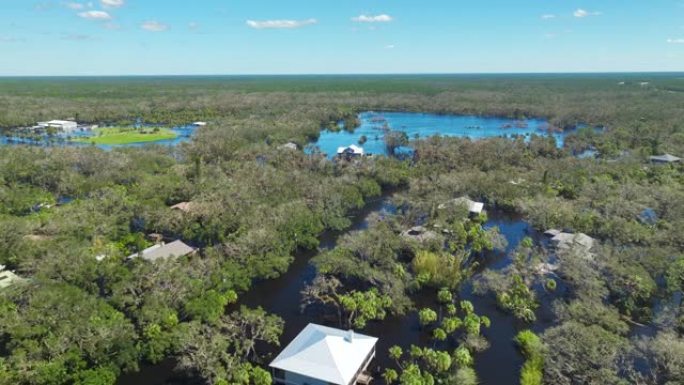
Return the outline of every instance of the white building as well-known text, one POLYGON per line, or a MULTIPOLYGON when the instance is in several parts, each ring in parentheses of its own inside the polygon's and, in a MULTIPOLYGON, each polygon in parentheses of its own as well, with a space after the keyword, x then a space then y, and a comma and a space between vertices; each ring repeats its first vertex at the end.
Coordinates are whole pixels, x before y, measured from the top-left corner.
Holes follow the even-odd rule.
POLYGON ((337 151, 337 155, 340 156, 360 156, 364 155, 364 149, 360 147, 353 144, 347 147, 338 147, 337 151))
POLYGON ((466 197, 460 197, 451 200, 438 206, 438 209, 444 209, 450 206, 454 206, 459 205, 465 206, 468 210, 470 214, 478 215, 483 212, 484 207, 484 203, 480 202, 473 201, 466 197))
POLYGON ((310 323, 300 333, 269 365, 272 370, 275 383, 283 385, 345 385, 368 384, 371 378, 366 371, 370 363, 375 356, 375 346, 378 340, 377 338, 351 332, 310 323))
POLYGON ((45 122, 38 122, 36 127, 47 128, 54 128, 62 132, 72 132, 76 130, 78 126, 77 122, 73 121, 61 120, 53 120, 45 122))

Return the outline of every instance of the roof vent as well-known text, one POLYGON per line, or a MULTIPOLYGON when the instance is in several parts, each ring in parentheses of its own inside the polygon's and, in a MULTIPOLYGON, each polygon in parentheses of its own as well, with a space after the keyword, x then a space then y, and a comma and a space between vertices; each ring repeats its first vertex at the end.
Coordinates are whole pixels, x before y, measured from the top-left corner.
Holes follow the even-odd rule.
POLYGON ((354 331, 350 329, 348 332, 347 338, 346 339, 348 342, 353 343, 354 337, 354 331))

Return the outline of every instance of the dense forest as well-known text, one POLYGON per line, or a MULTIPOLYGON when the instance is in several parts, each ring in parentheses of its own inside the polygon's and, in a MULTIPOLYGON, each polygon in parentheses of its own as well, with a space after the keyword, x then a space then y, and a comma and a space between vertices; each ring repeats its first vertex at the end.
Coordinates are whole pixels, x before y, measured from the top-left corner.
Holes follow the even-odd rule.
POLYGON ((391 317, 419 319, 424 344, 377 351, 395 364, 375 372, 376 381, 406 385, 478 384, 476 360, 494 344, 516 344, 525 363, 508 383, 578 385, 641 384, 684 384, 684 163, 651 164, 647 157, 667 153, 684 156, 684 77, 680 74, 614 74, 604 75, 378 76, 299 77, 67 78, 0 79, 0 127, 7 132, 46 119, 72 119, 91 124, 129 124, 137 120, 172 125, 201 120, 210 123, 196 130, 191 140, 172 148, 152 145, 136 148, 0 146, 0 263, 22 278, 0 291, 0 384, 115 384, 120 376, 170 359, 185 383, 270 385, 269 352, 288 343, 280 338, 287 321, 259 307, 246 307, 240 299, 254 287, 285 273, 301 250, 310 250, 317 275, 291 306, 311 315, 311 321, 362 331, 391 317), (543 119, 568 134, 561 149, 548 137, 478 140, 437 137, 411 141, 411 156, 376 156, 333 161, 314 151, 291 150, 280 145, 291 141, 304 149, 323 129, 344 121, 353 130, 358 112, 371 110, 426 112, 543 119), (586 234, 595 241, 590 253, 575 249, 555 250, 541 237, 530 235, 516 245, 507 245, 498 228, 486 226, 489 211, 522 217, 538 234, 551 229, 586 234), (498 326, 464 295, 465 289, 496 302, 500 311, 525 325, 511 341, 490 341, 487 334, 498 326), (367 203, 382 197, 392 202, 392 213, 371 218, 368 228, 343 234, 332 249, 318 250, 320 236, 328 232, 344 232, 367 203), (181 240, 199 251, 194 255, 151 262, 129 257, 161 240, 181 240), (485 203, 486 212, 471 216, 462 204, 444 204, 463 196, 485 203), (491 270, 484 262, 488 254, 509 249, 508 266, 491 270), (536 328, 541 311, 553 315, 550 327, 536 328), (407 236, 407 228, 422 227, 423 237, 407 236), (597 157, 577 158, 583 150, 595 150, 597 157), (187 201, 184 211, 170 208, 187 201))

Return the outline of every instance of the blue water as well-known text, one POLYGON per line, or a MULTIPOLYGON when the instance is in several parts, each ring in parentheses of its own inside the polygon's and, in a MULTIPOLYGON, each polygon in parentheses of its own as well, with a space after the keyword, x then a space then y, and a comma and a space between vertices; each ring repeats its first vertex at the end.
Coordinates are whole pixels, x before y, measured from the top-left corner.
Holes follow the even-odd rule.
MULTIPOLYGON (((55 146, 60 147, 68 146, 73 147, 86 147, 93 144, 75 142, 69 141, 66 134, 59 134, 54 136, 51 140, 46 137, 38 140, 29 139, 12 136, 0 136, 0 145, 29 145, 47 147, 55 146)), ((99 148, 110 150, 117 147, 141 147, 149 145, 175 146, 190 139, 193 133, 197 127, 193 125, 185 125, 170 128, 177 134, 177 138, 168 139, 151 142, 132 143, 117 145, 107 145, 101 144, 95 145, 99 148)), ((68 135, 72 137, 85 137, 92 136, 93 132, 85 130, 77 130, 68 135)))
MULTIPOLYGON (((341 130, 336 132, 328 130, 322 131, 318 140, 312 144, 330 157, 335 155, 338 147, 346 147, 352 144, 359 145, 359 139, 365 135, 368 141, 362 146, 367 154, 386 154, 383 138, 387 129, 405 132, 411 140, 438 135, 480 139, 494 137, 509 137, 522 136, 528 139, 532 134, 543 135, 548 135, 548 124, 545 120, 537 119, 518 120, 505 118, 484 117, 464 115, 442 115, 421 113, 399 112, 364 112, 359 114, 360 126, 352 132, 341 130)), ((550 134, 555 138, 558 148, 563 146, 564 133, 554 132, 550 134)))

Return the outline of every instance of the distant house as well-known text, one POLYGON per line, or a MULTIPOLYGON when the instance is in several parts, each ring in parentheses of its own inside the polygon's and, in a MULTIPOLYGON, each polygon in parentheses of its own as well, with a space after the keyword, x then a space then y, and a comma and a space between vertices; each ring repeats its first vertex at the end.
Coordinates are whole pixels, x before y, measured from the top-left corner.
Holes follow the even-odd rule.
POLYGON ((304 328, 300 333, 270 364, 272 370, 275 383, 283 385, 345 385, 368 384, 372 379, 366 371, 375 354, 377 338, 323 326, 311 323, 304 328))
POLYGON ((473 201, 466 197, 460 197, 451 200, 438 206, 438 209, 445 209, 450 206, 463 205, 467 208, 470 214, 479 215, 483 211, 484 207, 484 203, 480 202, 473 201))
POLYGON ((78 124, 74 121, 62 120, 52 120, 50 121, 42 122, 38 122, 37 125, 38 128, 54 128, 62 132, 69 133, 74 131, 78 128, 78 124))
POLYGON ((297 144, 292 142, 289 142, 278 146, 279 151, 280 150, 291 150, 295 151, 299 148, 297 144))
POLYGON ((20 282, 24 280, 11 271, 5 269, 5 265, 0 265, 0 289, 3 289, 12 285, 15 283, 20 282))
POLYGON ((187 213, 191 211, 193 206, 192 202, 181 202, 179 203, 174 205, 170 207, 172 210, 178 210, 187 213))
POLYGON ((155 261, 160 259, 164 259, 176 257, 181 257, 195 253, 197 250, 189 246, 179 240, 166 244, 158 244, 148 248, 139 253, 132 254, 127 259, 131 259, 140 257, 147 261, 155 261))
POLYGON ((436 232, 429 230, 422 226, 416 226, 401 233, 401 236, 407 239, 411 239, 415 240, 419 242, 423 242, 435 239, 439 236, 436 232))
POLYGON ((207 125, 207 123, 202 121, 199 121, 192 123, 192 125, 198 127, 202 127, 207 125))
POLYGON ((337 152, 338 157, 343 157, 350 158, 362 156, 364 155, 364 148, 360 147, 353 144, 347 147, 338 147, 337 152))
POLYGON ((666 153, 666 154, 655 156, 650 156, 649 159, 652 163, 669 164, 679 162, 681 161, 681 158, 666 153))
POLYGON ((549 237, 553 246, 560 251, 574 251, 579 252, 587 256, 591 256, 590 250, 593 248, 595 241, 593 238, 583 233, 569 233, 554 229, 546 231, 544 234, 549 237))

